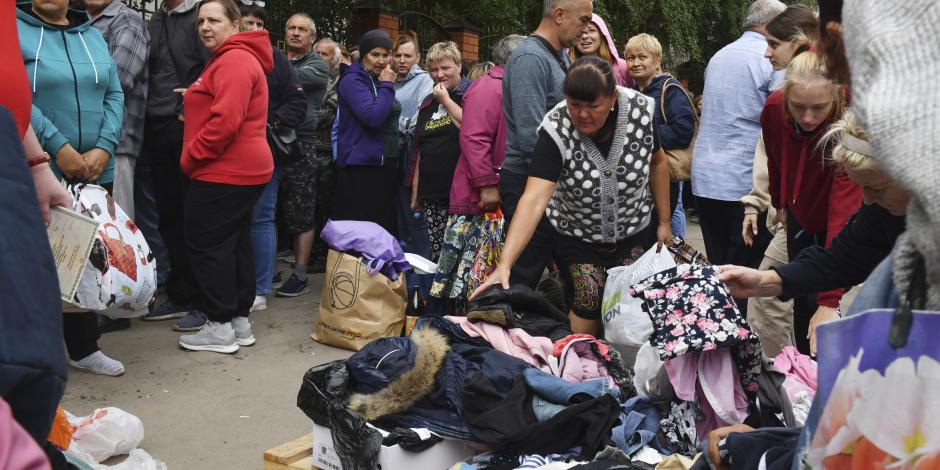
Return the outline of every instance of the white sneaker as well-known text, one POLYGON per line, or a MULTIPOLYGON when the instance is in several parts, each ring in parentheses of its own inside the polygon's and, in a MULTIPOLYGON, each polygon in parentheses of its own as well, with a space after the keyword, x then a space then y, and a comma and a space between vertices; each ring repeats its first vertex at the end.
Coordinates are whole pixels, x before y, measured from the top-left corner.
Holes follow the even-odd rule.
POLYGON ((96 374, 116 377, 125 374, 125 369, 122 363, 105 355, 101 351, 97 351, 78 361, 68 360, 69 365, 77 369, 86 370, 96 374))
POLYGON ((235 338, 235 332, 231 322, 222 323, 211 321, 207 321, 198 332, 193 334, 180 336, 179 341, 180 346, 187 350, 196 351, 206 351, 230 354, 236 352, 239 348, 235 338))
POLYGON ((256 341, 251 328, 251 323, 247 317, 238 316, 233 318, 232 322, 232 326, 235 332, 235 341, 238 346, 252 346, 256 341))
POLYGON ((267 309, 266 297, 262 295, 256 295, 253 303, 249 311, 250 312, 265 310, 267 309))

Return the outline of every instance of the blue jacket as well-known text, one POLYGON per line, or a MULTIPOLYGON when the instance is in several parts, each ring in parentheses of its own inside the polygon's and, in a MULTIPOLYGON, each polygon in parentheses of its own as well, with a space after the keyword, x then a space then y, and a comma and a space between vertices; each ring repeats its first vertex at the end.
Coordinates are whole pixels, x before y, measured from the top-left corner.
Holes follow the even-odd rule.
POLYGON ((694 135, 696 114, 691 102, 678 81, 666 75, 660 75, 653 78, 649 84, 643 89, 635 88, 650 97, 654 99, 654 124, 663 149, 669 150, 674 149, 683 149, 689 147, 694 135), (667 83, 675 85, 666 90, 665 105, 661 108, 660 102, 663 88, 667 83), (664 109, 666 116, 662 116, 664 109))
POLYGON ((469 337, 459 326, 441 317, 427 315, 419 318, 410 337, 393 337, 376 340, 349 358, 346 363, 352 380, 351 390, 358 392, 350 396, 349 409, 361 414, 367 421, 375 421, 393 427, 425 428, 443 437, 468 440, 474 439, 463 416, 462 389, 473 378, 482 373, 498 392, 508 393, 514 382, 530 365, 522 360, 497 351, 482 339, 469 337))
POLYGON ((45 442, 52 425, 54 413, 65 389, 66 377, 65 352, 62 340, 62 310, 55 264, 38 205, 32 178, 26 164, 20 137, 13 119, 7 108, 0 106, 0 159, 0 222, 7 228, 0 240, 0 294, 4 300, 0 312, 0 396, 9 403, 18 422, 39 442, 45 442))
POLYGON ((394 82, 377 82, 358 61, 350 66, 341 65, 338 87, 338 106, 333 138, 334 156, 337 167, 354 166, 383 166, 385 158, 393 158, 399 155, 383 155, 384 130, 386 121, 392 114, 395 102, 394 82))
MULTIPOLYGON (((108 47, 99 31, 91 26, 88 16, 83 12, 69 10, 68 16, 72 25, 63 31, 50 26, 30 14, 30 2, 17 5, 17 26, 21 50, 32 89, 32 106, 31 123, 43 148, 53 157, 67 143, 81 153, 98 147, 113 156, 121 136, 124 110, 124 97, 116 67, 110 55, 108 47)), ((98 178, 98 183, 109 183, 113 181, 114 158, 110 158, 105 170, 98 178)), ((53 159, 51 166, 56 175, 62 177, 53 159)))

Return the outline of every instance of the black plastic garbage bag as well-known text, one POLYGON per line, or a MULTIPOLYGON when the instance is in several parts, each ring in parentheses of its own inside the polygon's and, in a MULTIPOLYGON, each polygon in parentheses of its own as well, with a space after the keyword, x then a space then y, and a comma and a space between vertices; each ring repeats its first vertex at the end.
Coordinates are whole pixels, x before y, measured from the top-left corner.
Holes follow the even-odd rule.
POLYGON ((317 424, 331 430, 334 449, 339 457, 344 470, 372 470, 376 468, 379 453, 382 443, 382 435, 376 430, 368 426, 362 417, 347 408, 349 375, 345 362, 341 360, 313 367, 305 373, 301 387, 298 393, 297 406, 317 424))

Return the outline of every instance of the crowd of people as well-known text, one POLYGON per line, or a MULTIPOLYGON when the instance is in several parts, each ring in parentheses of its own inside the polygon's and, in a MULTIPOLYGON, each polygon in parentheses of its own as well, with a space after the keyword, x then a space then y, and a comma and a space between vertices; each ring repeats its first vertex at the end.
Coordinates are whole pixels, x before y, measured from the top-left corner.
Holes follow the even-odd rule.
MULTIPOLYGON (((32 0, 0 8, 0 63, 8 85, 0 91, 0 132, 6 142, 3 195, 21 206, 4 209, 5 234, 0 283, 20 293, 8 302, 20 315, 4 314, 3 363, 30 365, 1 375, 0 392, 25 430, 42 443, 65 383, 64 355, 71 367, 113 377, 125 373, 124 364, 99 350, 100 332, 131 326, 59 301, 54 266, 41 227, 52 206, 72 204, 60 181, 101 185, 137 224, 157 258, 164 299, 141 318, 146 321, 174 320, 182 349, 228 353, 255 344, 249 313, 267 308, 267 295, 294 297, 310 293, 308 274, 324 271, 327 248, 317 235, 328 219, 371 221, 401 241, 403 248, 438 263, 429 297, 445 300, 450 312, 490 289, 522 285, 536 290, 548 271, 559 277, 572 333, 603 337, 602 298, 609 268, 623 266, 685 234, 688 204, 694 205, 709 261, 717 266, 769 358, 791 345, 807 356, 818 354, 817 326, 840 318, 843 291, 864 281, 886 258, 894 260, 896 290, 902 303, 912 279, 929 279, 923 308, 937 308, 935 177, 935 116, 918 114, 918 122, 878 95, 886 86, 918 88, 936 109, 936 93, 898 74, 919 68, 910 62, 887 78, 877 62, 888 59, 843 43, 842 2, 820 1, 821 10, 771 0, 755 0, 745 12, 742 36, 709 58, 702 95, 694 96, 664 67, 664 48, 654 35, 638 34, 619 46, 590 0, 546 0, 538 26, 529 36, 509 35, 494 45, 489 62, 467 63, 456 43, 443 40, 423 50, 414 32, 393 39, 384 29, 367 31, 352 48, 317 35, 315 19, 302 11, 288 17, 283 38, 271 38, 264 8, 231 0, 163 0, 148 22, 119 0, 32 0), (504 217, 505 241, 493 271, 474 290, 469 269, 481 246, 480 228, 493 217, 504 217), (38 356, 17 351, 16 341, 46 346, 38 356), (279 256, 290 256, 291 273, 275 272, 279 256), (285 42, 285 52, 272 46, 272 39, 285 42), (38 400, 52 407, 23 407, 38 400)), ((745 428, 715 430, 710 443, 745 428)), ((935 46, 919 57, 936 56, 935 46)))

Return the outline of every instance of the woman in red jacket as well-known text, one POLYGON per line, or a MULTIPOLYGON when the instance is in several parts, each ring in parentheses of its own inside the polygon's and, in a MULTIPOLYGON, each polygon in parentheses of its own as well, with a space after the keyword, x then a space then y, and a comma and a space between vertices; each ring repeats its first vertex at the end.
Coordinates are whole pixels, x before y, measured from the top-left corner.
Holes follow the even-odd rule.
POLYGON ((240 11, 232 0, 201 0, 197 10, 197 31, 203 43, 213 55, 200 76, 184 93, 184 133, 181 169, 191 181, 185 198, 184 233, 192 270, 200 291, 200 308, 209 318, 198 333, 180 336, 179 343, 184 349, 230 353, 237 351, 240 345, 249 346, 255 342, 247 316, 255 296, 255 280, 250 235, 252 209, 273 172, 273 160, 266 138, 268 92, 265 75, 273 69, 273 54, 267 30, 239 33, 240 11))
MULTIPOLYGON (((861 188, 850 180, 845 173, 830 161, 831 146, 818 144, 830 125, 841 117, 844 111, 846 98, 844 88, 826 79, 826 68, 822 59, 812 52, 804 52, 793 58, 787 68, 784 86, 768 98, 761 116, 761 125, 768 158, 769 190, 772 203, 786 224, 788 257, 792 262, 803 249, 814 245, 829 246, 830 240, 839 233, 850 217, 861 205, 861 188)), ((810 348, 810 337, 814 334, 816 325, 836 318, 843 291, 839 289, 794 299, 794 332, 798 349, 805 354, 816 354, 810 348)))

